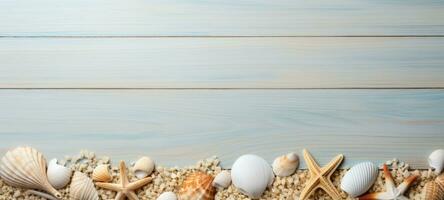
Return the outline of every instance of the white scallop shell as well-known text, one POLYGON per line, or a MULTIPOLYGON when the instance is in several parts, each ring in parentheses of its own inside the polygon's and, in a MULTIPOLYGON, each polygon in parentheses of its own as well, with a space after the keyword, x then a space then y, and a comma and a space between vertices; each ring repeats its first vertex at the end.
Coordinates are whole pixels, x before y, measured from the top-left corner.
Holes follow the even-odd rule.
POLYGON ((272 165, 274 174, 278 175, 276 176, 284 177, 292 175, 295 172, 299 165, 299 159, 296 153, 289 153, 289 154, 281 156, 275 159, 272 165))
POLYGON ((71 169, 64 166, 60 165, 57 163, 57 159, 53 159, 49 162, 47 172, 48 180, 52 186, 56 189, 60 189, 66 186, 69 182, 72 174, 72 170, 71 169))
POLYGON ((444 167, 444 149, 438 149, 431 153, 429 157, 428 158, 428 162, 430 166, 431 167, 435 169, 435 173, 438 174, 439 174, 443 171, 444 167))
POLYGON ((71 200, 97 200, 99 199, 97 190, 96 189, 91 179, 89 178, 84 174, 80 172, 76 171, 73 177, 71 182, 69 195, 71 200))
POLYGON ((231 173, 225 170, 217 174, 212 183, 212 185, 218 189, 218 190, 222 190, 228 187, 231 183, 231 173))
POLYGON ((104 164, 99 164, 93 171, 92 176, 92 180, 100 182, 108 182, 112 180, 111 172, 110 171, 109 166, 104 164))
POLYGON ((364 193, 369 190, 376 180, 379 172, 378 168, 373 163, 369 162, 363 162, 352 167, 344 176, 341 181, 341 189, 346 192, 352 197, 356 197, 364 193))
POLYGON ((154 162, 151 158, 147 157, 143 157, 136 161, 136 162, 133 168, 133 171, 136 177, 140 179, 141 179, 149 175, 153 172, 155 166, 154 162))
POLYGON ((257 199, 261 197, 267 186, 271 185, 274 180, 274 175, 272 169, 268 163, 264 159, 260 157, 255 155, 248 154, 240 157, 235 161, 232 167, 231 174, 232 181, 235 187, 239 189, 242 193, 248 196, 253 199, 257 199))
POLYGON ((171 192, 163 192, 161 195, 160 194, 156 200, 177 200, 177 197, 175 193, 171 192))

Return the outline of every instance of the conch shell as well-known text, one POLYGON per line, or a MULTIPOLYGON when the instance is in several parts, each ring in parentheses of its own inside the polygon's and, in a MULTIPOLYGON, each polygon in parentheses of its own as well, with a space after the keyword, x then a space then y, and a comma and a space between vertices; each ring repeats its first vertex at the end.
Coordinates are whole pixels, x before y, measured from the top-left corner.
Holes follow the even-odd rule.
POLYGON ((299 165, 299 159, 296 153, 289 153, 289 154, 281 156, 275 159, 272 165, 274 174, 277 176, 284 177, 292 175, 296 170, 299 165))
POLYGON ((216 190, 212 185, 213 177, 207 174, 200 172, 196 172, 187 177, 184 181, 179 191, 179 200, 213 200, 215 196, 216 190))
POLYGON ((72 179, 70 187, 70 193, 69 195, 71 200, 99 200, 98 193, 91 179, 89 178, 84 174, 80 172, 76 171, 72 179))
POLYGON ((100 164, 93 170, 92 177, 93 180, 99 182, 108 182, 112 180, 112 177, 110 172, 109 167, 108 165, 100 164))
POLYGON ((434 181, 429 181, 431 182, 426 183, 423 193, 424 197, 425 200, 444 200, 444 188, 434 181))
POLYGON ((47 192, 59 199, 63 196, 56 190, 56 189, 52 187, 48 180, 46 170, 46 161, 42 153, 38 152, 36 149, 29 147, 18 147, 14 149, 7 152, 4 156, 1 161, 0 168, 0 175, 3 180, 9 185, 22 188, 42 190, 47 192))

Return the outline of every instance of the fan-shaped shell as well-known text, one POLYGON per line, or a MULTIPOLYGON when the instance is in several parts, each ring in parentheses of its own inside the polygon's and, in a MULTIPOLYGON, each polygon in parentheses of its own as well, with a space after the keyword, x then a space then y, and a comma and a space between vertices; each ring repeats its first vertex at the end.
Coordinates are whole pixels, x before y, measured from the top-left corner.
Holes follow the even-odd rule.
POLYGON ((428 156, 428 160, 430 167, 435 168, 435 172, 436 174, 440 174, 443 171, 444 167, 444 149, 438 149, 431 153, 429 157, 428 156))
POLYGON ((438 185, 439 184, 443 191, 444 189, 444 173, 440 175, 435 179, 435 181, 438 185))
POLYGON ((363 162, 352 167, 344 176, 341 181, 341 189, 346 192, 352 197, 356 197, 363 194, 370 189, 376 180, 379 172, 378 168, 373 163, 369 162, 363 162))
POLYGON ((104 164, 100 164, 94 169, 92 174, 92 178, 94 181, 103 182, 108 182, 112 180, 111 172, 110 171, 109 166, 104 164))
POLYGON ((69 195, 71 200, 97 200, 99 199, 97 190, 96 189, 91 179, 89 178, 84 174, 80 172, 75 172, 70 186, 70 191, 69 195))
POLYGON ((165 192, 160 195, 159 196, 156 200, 177 200, 177 197, 175 193, 171 192, 165 192))
POLYGON ((296 170, 299 165, 299 159, 296 153, 289 153, 289 154, 281 156, 275 159, 272 165, 274 174, 276 174, 276 176, 284 177, 292 175, 296 170))
POLYGON ((222 190, 228 187, 231 183, 231 173, 225 170, 217 174, 213 181, 212 185, 217 188, 217 189, 222 190))
POLYGON ((142 157, 138 160, 137 160, 133 168, 134 174, 137 178, 141 179, 151 174, 153 171, 155 167, 154 161, 151 158, 147 157, 142 157))
POLYGON ((72 170, 71 169, 57 163, 57 159, 53 159, 49 162, 47 172, 48 179, 50 183, 54 188, 59 189, 60 189, 66 186, 69 182, 72 174, 72 170))
POLYGON ((443 188, 439 186, 436 182, 432 181, 431 181, 427 183, 426 184, 423 191, 424 199, 427 200, 444 200, 444 192, 443 188))
POLYGON ((179 200, 213 200, 215 195, 216 191, 212 184, 214 178, 210 175, 204 173, 198 172, 197 172, 190 175, 186 178, 182 184, 178 194, 179 198, 179 200))
POLYGON ((30 147, 18 147, 14 149, 7 152, 4 156, 1 161, 0 168, 0 175, 3 180, 9 185, 22 188, 42 190, 49 193, 57 198, 62 198, 61 194, 54 188, 51 185, 48 180, 46 170, 46 161, 43 155, 35 149, 30 147))

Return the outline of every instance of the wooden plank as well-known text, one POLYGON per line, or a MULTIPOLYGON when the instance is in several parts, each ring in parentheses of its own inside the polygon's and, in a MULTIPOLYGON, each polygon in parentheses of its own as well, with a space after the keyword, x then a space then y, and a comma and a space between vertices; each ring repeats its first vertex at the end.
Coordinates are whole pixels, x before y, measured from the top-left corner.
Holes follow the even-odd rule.
POLYGON ((7 88, 336 88, 363 87, 367 88, 402 87, 444 87, 444 39, 438 38, 137 38, 53 39, 22 39, 2 38, 0 42, 0 88, 7 88))
POLYGON ((341 0, 315 0, 311 1, 295 0, 244 0, 240 1, 222 0, 218 1, 160 0, 133 0, 129 1, 113 0, 30 0, 26 1, 8 0, 1 0, 0 5, 0 35, 5 36, 138 36, 229 36, 234 35, 238 36, 327 35, 444 35, 444 5, 443 1, 427 0, 422 1, 416 0, 387 2, 360 0, 353 1, 341 0))
POLYGON ((84 148, 95 151, 102 155, 112 156, 115 160, 122 159, 132 160, 141 155, 150 155, 159 163, 170 165, 180 165, 191 164, 198 160, 215 155, 220 156, 225 166, 231 166, 232 161, 241 154, 254 153, 262 156, 271 162, 275 156, 291 151, 301 152, 302 148, 309 148, 322 163, 326 163, 334 154, 345 153, 347 166, 360 161, 369 160, 379 163, 396 157, 411 164, 415 168, 427 168, 426 158, 431 151, 437 148, 443 148, 444 112, 444 90, 0 90, 0 154, 7 149, 19 145, 31 145, 40 149, 49 157, 61 157, 66 154, 73 154, 84 148))

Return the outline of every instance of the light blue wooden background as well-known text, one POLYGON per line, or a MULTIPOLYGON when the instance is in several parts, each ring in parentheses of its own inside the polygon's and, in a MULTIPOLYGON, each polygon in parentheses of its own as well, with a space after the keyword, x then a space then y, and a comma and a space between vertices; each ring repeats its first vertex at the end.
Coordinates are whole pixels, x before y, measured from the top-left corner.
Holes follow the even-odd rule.
POLYGON ((60 157, 86 149, 117 159, 133 160, 142 155, 152 156, 158 163, 169 165, 186 165, 217 154, 228 167, 237 156, 247 153, 257 153, 271 162, 274 157, 290 151, 300 152, 302 148, 309 148, 322 164, 336 154, 344 153, 346 157, 345 167, 363 160, 381 162, 396 157, 411 164, 416 168, 427 168, 426 157, 434 149, 444 147, 444 1, 367 1, 321 0, 307 1, 259 0, 221 1, 149 0, 2 0, 0 7, 0 153, 18 145, 31 145, 43 151, 47 157, 60 157))

